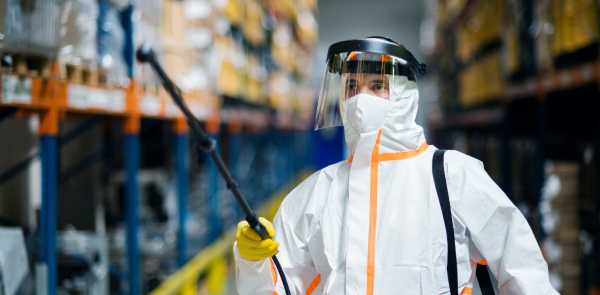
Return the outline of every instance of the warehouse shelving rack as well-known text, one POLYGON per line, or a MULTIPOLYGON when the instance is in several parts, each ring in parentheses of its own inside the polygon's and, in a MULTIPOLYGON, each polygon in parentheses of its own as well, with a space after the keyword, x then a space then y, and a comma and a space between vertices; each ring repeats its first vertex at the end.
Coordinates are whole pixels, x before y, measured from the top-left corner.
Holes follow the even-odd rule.
MULTIPOLYGON (((57 168, 59 122, 65 117, 72 116, 112 117, 121 119, 123 123, 124 149, 124 167, 126 174, 126 190, 127 242, 128 264, 133 271, 128 271, 128 277, 130 294, 141 294, 140 285, 139 267, 138 222, 138 193, 137 176, 140 164, 139 154, 141 120, 146 118, 159 119, 172 124, 176 140, 176 171, 179 214, 178 245, 178 265, 182 266, 187 262, 186 237, 184 226, 189 186, 189 132, 186 121, 181 114, 145 114, 140 111, 141 93, 139 85, 132 80, 128 89, 121 90, 125 108, 121 111, 96 108, 78 108, 69 104, 69 88, 73 86, 68 83, 50 79, 21 77, 14 75, 2 75, 4 81, 16 82, 25 85, 31 83, 30 91, 16 93, 5 90, 0 97, 0 122, 18 112, 39 114, 40 122, 39 130, 42 171, 41 246, 41 260, 46 263, 48 271, 48 286, 56 286, 57 185, 59 180, 57 168)), ((225 110, 217 116, 199 117, 199 121, 209 121, 213 124, 228 124, 233 131, 233 138, 239 137, 239 131, 243 125, 257 122, 267 122, 272 115, 270 109, 245 107, 230 111, 225 110)), ((0 172, 6 178, 27 167, 28 159, 15 167, 7 169, 7 173, 0 172)), ((115 95, 114 91, 101 91, 99 95, 106 95, 105 100, 115 95)), ((232 140, 233 150, 240 150, 240 140, 232 140)), ((218 178, 215 167, 209 174, 218 178)), ((48 288, 48 294, 55 294, 55 288, 48 288)), ((280 126, 287 128, 292 126, 280 126)))
POLYGON ((600 83, 600 61, 596 61, 571 68, 561 70, 551 74, 544 74, 539 77, 527 80, 523 82, 511 83, 506 86, 499 100, 501 105, 490 108, 475 109, 447 115, 443 118, 436 119, 431 122, 433 129, 444 129, 458 127, 497 125, 502 123, 504 112, 504 107, 510 103, 518 101, 525 98, 535 97, 539 102, 544 103, 548 94, 560 91, 569 90, 578 87, 600 83))
MULTIPOLYGON (((510 196, 513 186, 511 174, 514 169, 510 160, 511 150, 509 143, 513 136, 519 137, 524 135, 535 141, 535 179, 523 180, 535 182, 538 205, 542 197, 542 189, 546 175, 545 163, 548 158, 581 162, 586 148, 593 147, 595 158, 594 164, 596 172, 600 170, 600 111, 600 59, 596 58, 585 62, 579 62, 569 67, 546 71, 540 71, 537 75, 518 81, 505 81, 501 93, 492 101, 459 110, 448 112, 429 121, 434 142, 441 145, 449 144, 454 132, 472 135, 495 135, 499 140, 498 150, 499 166, 499 185, 510 196), (566 128, 556 128, 556 124, 565 124, 566 128), (568 120, 564 117, 568 116, 570 122, 557 122, 561 120, 568 120), (569 104, 573 104, 564 110, 560 108, 569 104), (559 117, 562 111, 567 115, 559 117), (526 110, 514 111, 522 107, 526 110)), ((441 30, 445 36, 454 35, 452 29, 460 23, 466 23, 476 7, 484 1, 476 0, 468 0, 460 12, 454 15, 441 30)), ((600 225, 600 174, 596 173, 595 180, 595 208, 587 208, 595 213, 596 225, 600 225)), ((439 57, 443 50, 452 44, 451 38, 441 38, 431 57, 439 57)), ((539 228, 533 227, 538 239, 546 234, 539 228)), ((596 241, 600 241, 600 228, 594 233, 596 241)), ((595 242, 595 253, 600 253, 600 243, 595 242)), ((475 147, 472 153, 482 157, 484 151, 476 151, 475 147)), ((587 287, 582 281, 582 295, 584 291, 583 286, 587 287)), ((599 282, 594 282, 596 289, 599 282)))
MULTIPOLYGON (((543 147, 546 139, 546 105, 548 96, 557 92, 569 91, 581 87, 598 85, 598 91, 600 95, 600 59, 551 72, 541 73, 534 77, 519 82, 506 82, 496 104, 486 106, 474 107, 461 111, 447 113, 442 116, 437 116, 429 122, 434 136, 439 138, 444 131, 452 129, 498 129, 502 137, 502 155, 508 155, 507 134, 506 112, 510 104, 533 98, 537 103, 536 113, 531 115, 538 118, 536 122, 530 122, 537 127, 537 136, 539 151, 544 151, 543 147)), ((466 0, 462 9, 452 17, 443 28, 444 36, 453 35, 452 29, 460 23, 466 23, 468 19, 481 0, 466 0)), ((440 38, 440 42, 430 56, 438 56, 444 48, 450 45, 450 38, 440 38)), ((546 154, 540 153, 539 169, 541 179, 544 174, 542 164, 546 154)), ((597 124, 600 128, 600 108, 597 112, 597 124)), ((600 133, 595 135, 598 139, 596 147, 600 148, 600 133)), ((507 176, 508 171, 504 171, 502 175, 507 176)), ((542 183, 539 183, 540 193, 542 183)), ((505 164, 507 159, 502 159, 505 164)), ((502 170, 508 170, 507 166, 502 170)), ((503 183, 508 182, 503 179, 503 183)), ((600 184, 598 189, 600 193, 600 184)))
MULTIPOLYGON (((594 61, 570 68, 561 70, 550 74, 546 74, 518 83, 511 83, 506 86, 499 100, 499 104, 492 107, 473 109, 455 113, 451 113, 437 120, 431 122, 431 128, 438 139, 445 130, 456 129, 468 130, 473 129, 497 129, 501 137, 502 172, 501 185, 505 191, 509 191, 509 182, 510 170, 508 158, 508 140, 506 114, 508 106, 513 103, 532 98, 537 102, 536 113, 530 115, 533 121, 529 121, 532 126, 537 126, 536 137, 538 149, 537 174, 538 182, 537 186, 541 196, 541 190, 545 173, 544 169, 545 149, 547 134, 546 107, 547 95, 562 91, 567 91, 581 87, 598 85, 598 91, 600 95, 600 61, 594 61)), ((596 118, 600 131, 600 109, 598 109, 596 118)), ((600 140, 595 145, 600 148, 600 140)), ((600 139, 600 133, 595 136, 600 139)), ((600 185, 596 190, 600 191, 600 185)), ((600 162, 596 164, 600 167, 600 162)), ((600 213, 600 208, 596 209, 600 213)), ((600 183, 600 177, 597 182, 600 183)))
MULTIPOLYGON (((133 26, 132 17, 135 7, 131 4, 120 12, 125 36, 125 58, 129 71, 130 83, 126 89, 109 89, 70 83, 57 79, 58 65, 54 62, 50 67, 50 77, 34 77, 23 74, 2 73, 0 81, 0 122, 16 114, 37 115, 39 119, 40 156, 42 167, 42 203, 40 215, 40 257, 46 268, 48 295, 55 295, 57 283, 57 203, 58 191, 62 176, 58 161, 61 145, 66 137, 75 138, 91 126, 106 118, 119 119, 122 125, 123 168, 125 172, 125 208, 127 239, 126 249, 128 269, 127 274, 128 294, 141 294, 140 251, 138 236, 139 218, 138 214, 139 198, 138 175, 140 168, 140 139, 142 120, 153 119, 172 125, 172 130, 175 137, 175 167, 178 216, 177 243, 177 264, 180 268, 188 263, 188 243, 185 231, 190 183, 190 140, 188 127, 185 119, 164 91, 159 92, 150 111, 142 105, 146 95, 140 82, 133 79, 134 53, 133 26), (92 118, 65 136, 60 137, 60 121, 70 117, 92 118)), ((230 165, 235 165, 235 158, 239 157, 245 135, 240 131, 244 128, 267 131, 262 135, 248 135, 251 144, 261 144, 261 139, 276 136, 290 151, 277 167, 288 174, 289 167, 306 168, 310 161, 305 157, 293 158, 293 153, 299 152, 294 136, 287 131, 308 131, 310 123, 295 117, 279 120, 273 109, 266 105, 253 105, 242 98, 222 96, 226 109, 218 111, 187 101, 188 105, 198 120, 204 122, 213 136, 218 139, 219 128, 227 128, 231 161, 230 165)), ((0 170, 0 184, 25 170, 37 156, 33 156, 7 169, 0 170)), ((208 175, 213 179, 211 183, 209 205, 215 210, 217 185, 214 180, 218 175, 214 165, 207 165, 208 175)), ((211 223, 209 239, 216 240, 221 232, 211 223)), ((252 49, 251 42, 241 36, 244 46, 252 49)), ((285 175, 285 182, 298 175, 285 175)), ((271 1, 265 1, 267 6, 273 8, 271 1)), ((235 176, 234 167, 230 167, 235 176)), ((279 187, 285 183, 276 183, 279 187)), ((251 205, 256 205, 249 199, 251 205)))
MULTIPOLYGON (((4 75, 2 80, 11 79, 18 79, 20 83, 32 83, 28 98, 26 93, 20 93, 20 102, 8 97, 14 94, 3 92, 0 98, 0 110, 6 114, 13 113, 17 110, 27 112, 40 114, 40 124, 39 128, 42 171, 42 204, 40 226, 41 260, 46 263, 48 278, 48 294, 55 294, 56 290, 52 286, 56 286, 57 281, 56 272, 57 267, 56 254, 57 212, 57 185, 58 181, 57 160, 58 150, 57 139, 61 117, 71 114, 98 115, 114 116, 122 118, 124 122, 124 135, 125 167, 127 178, 126 206, 128 243, 127 248, 130 270, 138 270, 129 272, 130 294, 139 294, 139 247, 137 239, 138 215, 138 197, 137 174, 139 167, 139 136, 141 115, 137 106, 139 98, 136 83, 132 82, 130 86, 126 91, 125 99, 126 109, 121 112, 115 112, 97 109, 79 109, 71 107, 67 104, 69 83, 39 78, 30 78, 4 75)), ((187 196, 187 181, 188 169, 184 162, 187 155, 187 139, 188 135, 184 119, 180 117, 169 118, 165 116, 163 119, 172 121, 177 135, 177 164, 178 198, 181 212, 183 213, 187 196)), ((180 229, 179 234, 180 241, 178 247, 185 250, 185 233, 180 229)), ((180 214, 180 228, 183 229, 182 222, 186 214, 180 214)))
MULTIPOLYGON (((138 193, 137 176, 140 164, 139 153, 141 120, 146 118, 159 119, 172 124, 176 140, 176 158, 177 199, 179 210, 179 227, 177 235, 178 265, 182 266, 187 262, 186 237, 184 227, 189 187, 189 132, 186 121, 180 113, 174 116, 160 115, 146 115, 141 112, 139 106, 141 95, 139 87, 133 80, 128 89, 124 90, 125 109, 121 112, 95 108, 78 108, 70 106, 68 102, 69 83, 39 78, 33 78, 3 75, 3 80, 9 79, 16 80, 20 83, 31 83, 30 94, 20 92, 18 100, 14 99, 15 93, 3 92, 0 96, 0 122, 17 113, 38 114, 40 119, 39 131, 42 172, 41 244, 41 260, 46 263, 48 271, 48 286, 56 285, 57 188, 59 177, 57 166, 59 131, 59 122, 64 118, 70 116, 98 116, 119 118, 123 121, 124 167, 126 174, 126 183, 127 249, 130 268, 128 275, 130 294, 140 294, 139 280, 139 247, 137 238, 139 218, 137 210, 138 206, 138 193)), ((269 110, 260 109, 256 108, 238 108, 235 113, 225 110, 218 116, 210 116, 217 119, 224 118, 211 124, 227 124, 233 131, 232 150, 240 150, 239 130, 245 124, 257 121, 266 122, 271 115, 269 110)), ((26 167, 28 160, 6 170, 0 177, 7 178, 26 167)), ((48 288, 48 294, 55 294, 55 288, 48 288)), ((215 168, 210 174, 214 178, 218 176, 215 168)), ((197 119, 205 122, 211 119, 207 117, 197 119)), ((114 94, 106 91, 105 95, 109 96, 114 94)))

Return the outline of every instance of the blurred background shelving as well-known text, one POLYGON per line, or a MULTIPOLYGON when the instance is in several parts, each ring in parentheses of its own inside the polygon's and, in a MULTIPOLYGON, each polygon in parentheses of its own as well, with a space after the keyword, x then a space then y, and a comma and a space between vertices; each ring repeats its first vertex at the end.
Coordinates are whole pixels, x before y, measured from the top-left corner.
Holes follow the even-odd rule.
MULTIPOLYGON (((7 228, 22 228, 30 271, 24 280, 20 272, 16 276, 20 294, 147 294, 200 253, 200 261, 211 244, 219 239, 230 228, 244 217, 219 176, 212 161, 198 150, 183 117, 148 66, 134 62, 134 49, 149 42, 180 89, 190 110, 219 143, 220 152, 237 179, 250 204, 257 208, 275 195, 275 205, 283 196, 279 191, 303 176, 310 167, 310 136, 314 96, 310 87, 312 55, 318 28, 314 16, 316 1, 168 1, 29 0, 0 2, 0 48, 2 67, 0 106, 0 223, 7 228)), ((187 264, 187 280, 175 283, 158 295, 177 292, 184 286, 203 287, 206 274, 223 283, 232 247, 228 246, 199 264, 187 264)), ((2 278, 9 278, 10 265, 3 265, 2 278)), ((213 293, 225 287, 217 283, 213 293)))
POLYGON ((439 90, 438 101, 429 109, 430 137, 436 145, 460 150, 483 161, 488 172, 526 216, 533 229, 550 266, 552 283, 563 294, 595 294, 599 293, 600 253, 600 209, 598 177, 600 138, 600 78, 598 8, 597 1, 498 0, 488 1, 471 0, 429 1, 429 31, 421 36, 427 37, 425 49, 434 69, 433 74, 439 90))

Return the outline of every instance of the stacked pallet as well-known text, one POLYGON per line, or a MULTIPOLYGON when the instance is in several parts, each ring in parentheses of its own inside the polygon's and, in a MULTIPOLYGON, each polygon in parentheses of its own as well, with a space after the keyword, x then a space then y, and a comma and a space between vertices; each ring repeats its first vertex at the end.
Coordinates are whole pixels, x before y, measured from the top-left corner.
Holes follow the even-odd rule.
POLYGON ((552 240, 560 247, 561 251, 560 259, 555 267, 557 268, 562 284, 562 290, 561 294, 568 295, 576 295, 581 294, 580 289, 580 281, 581 265, 580 261, 579 216, 579 186, 578 174, 579 168, 576 163, 562 162, 553 162, 551 170, 551 174, 557 176, 560 181, 560 189, 550 202, 553 210, 558 216, 558 222, 556 227, 550 235, 552 240))
POLYGON ((60 20, 60 50, 57 58, 59 65, 59 72, 60 78, 74 84, 80 84, 95 87, 106 81, 106 78, 100 79, 98 74, 97 49, 96 43, 97 35, 98 2, 94 0, 68 0, 61 3, 60 20))
POLYGON ((49 0, 47 1, 4 1, 0 2, 0 45, 0 55, 3 56, 2 73, 7 74, 13 74, 35 78, 39 77, 48 78, 50 73, 50 61, 55 58, 59 45, 58 26, 59 0, 49 0))

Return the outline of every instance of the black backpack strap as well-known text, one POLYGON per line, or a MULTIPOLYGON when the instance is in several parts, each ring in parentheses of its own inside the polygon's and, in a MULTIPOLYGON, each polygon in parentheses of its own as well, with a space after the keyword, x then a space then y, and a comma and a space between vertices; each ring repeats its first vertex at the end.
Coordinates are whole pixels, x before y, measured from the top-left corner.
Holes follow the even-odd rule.
MULTIPOLYGON (((455 244, 454 233, 454 229, 452 221, 451 210, 444 168, 444 154, 446 150, 436 150, 434 153, 432 167, 434 180, 437 193, 441 207, 446 230, 448 249, 447 271, 451 295, 458 295, 458 282, 457 265, 455 244)), ((482 294, 483 295, 495 295, 494 289, 489 276, 486 265, 477 264, 476 273, 477 278, 482 294)))
POLYGON ((434 153, 432 167, 434 181, 438 197, 441 207, 446 231, 448 250, 447 272, 448 276, 450 292, 451 295, 458 295, 458 279, 456 254, 454 233, 454 229, 452 220, 450 204, 444 168, 444 156, 445 150, 436 150, 434 153))
POLYGON ((476 276, 481 290, 482 295, 495 295, 495 292, 489 275, 488 270, 486 265, 477 264, 476 272, 476 276))

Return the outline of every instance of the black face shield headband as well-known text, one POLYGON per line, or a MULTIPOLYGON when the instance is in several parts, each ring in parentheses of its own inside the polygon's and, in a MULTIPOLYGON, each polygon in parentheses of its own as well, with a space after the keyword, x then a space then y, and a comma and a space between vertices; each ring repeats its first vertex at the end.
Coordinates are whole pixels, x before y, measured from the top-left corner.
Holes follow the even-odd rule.
POLYGON ((330 71, 336 72, 335 66, 340 66, 339 71, 341 71, 342 63, 339 61, 335 62, 335 56, 339 56, 340 53, 346 52, 348 53, 357 51, 358 52, 368 52, 388 55, 399 58, 406 61, 407 65, 398 65, 401 66, 411 66, 414 72, 420 74, 421 76, 427 73, 426 65, 418 62, 411 52, 391 39, 383 37, 375 36, 362 39, 357 39, 338 42, 331 45, 328 50, 327 57, 328 65, 331 64, 330 71))

